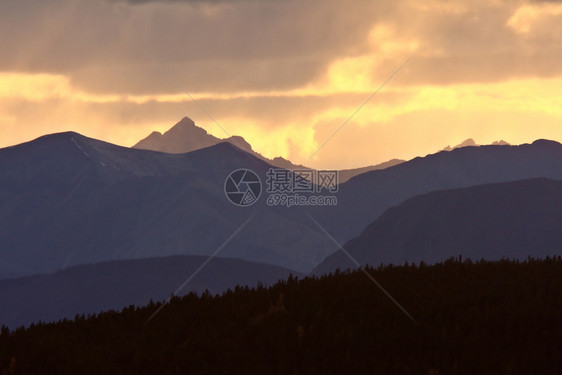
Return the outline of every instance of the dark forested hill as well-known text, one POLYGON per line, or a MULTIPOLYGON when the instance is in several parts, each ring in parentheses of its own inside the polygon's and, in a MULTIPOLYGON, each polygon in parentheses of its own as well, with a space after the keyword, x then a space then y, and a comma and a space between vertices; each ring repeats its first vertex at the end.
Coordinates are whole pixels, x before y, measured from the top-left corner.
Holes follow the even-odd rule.
POLYGON ((120 312, 108 312, 92 317, 78 317, 73 321, 38 325, 12 332, 3 328, 0 337, 0 373, 21 374, 260 374, 559 374, 562 369, 562 258, 513 263, 508 261, 471 263, 450 260, 433 266, 392 266, 369 271, 417 321, 412 323, 362 272, 338 273, 320 278, 292 279, 268 288, 238 288, 221 296, 191 295, 174 299, 151 320, 147 320, 159 307, 154 304, 141 308, 129 307, 120 312))

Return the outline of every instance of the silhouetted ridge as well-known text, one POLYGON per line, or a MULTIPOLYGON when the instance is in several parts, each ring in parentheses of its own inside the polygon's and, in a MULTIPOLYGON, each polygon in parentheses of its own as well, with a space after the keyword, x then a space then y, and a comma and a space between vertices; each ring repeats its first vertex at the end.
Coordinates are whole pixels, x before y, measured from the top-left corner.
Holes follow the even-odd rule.
POLYGON ((533 145, 541 147, 557 148, 560 147, 561 144, 558 142, 551 140, 544 139, 540 139, 535 141, 531 144, 533 145))
MULTIPOLYGON (((528 180, 482 185, 468 188, 437 191, 411 198, 399 205, 388 209, 358 236, 345 244, 346 250, 362 264, 378 265, 382 263, 401 264, 405 262, 419 262, 434 263, 460 254, 465 258, 495 260, 503 258, 516 259, 562 255, 562 181, 540 178, 528 180)), ((315 269, 316 273, 329 272, 337 268, 343 269, 354 266, 344 254, 338 252, 330 256, 315 269)))

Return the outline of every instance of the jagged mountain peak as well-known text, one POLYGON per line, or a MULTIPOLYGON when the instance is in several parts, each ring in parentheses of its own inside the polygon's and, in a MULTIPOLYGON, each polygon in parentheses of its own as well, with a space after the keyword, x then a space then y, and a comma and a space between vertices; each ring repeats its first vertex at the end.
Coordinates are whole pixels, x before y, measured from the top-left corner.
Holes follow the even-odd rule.
MULTIPOLYGON (((468 138, 461 143, 457 145, 452 147, 449 145, 442 149, 442 151, 451 151, 455 149, 466 147, 473 147, 482 146, 478 144, 472 138, 468 138)), ((495 141, 490 144, 490 145, 495 146, 510 146, 511 144, 502 139, 502 140, 495 141)))
POLYGON ((280 158, 269 159, 254 151, 250 143, 245 140, 242 136, 233 135, 223 139, 215 137, 196 125, 195 122, 188 117, 183 117, 181 120, 165 133, 153 132, 147 137, 136 144, 132 148, 158 151, 168 153, 185 153, 223 143, 231 144, 272 165, 281 168, 292 169, 305 167, 299 165, 295 165, 286 159, 280 158))
POLYGON ((211 146, 212 146, 222 141, 211 135, 204 129, 196 125, 195 122, 188 117, 184 117, 166 132, 162 134, 158 132, 153 132, 148 136, 133 146, 133 148, 165 152, 168 153, 184 153, 211 146))
POLYGON ((453 147, 452 147, 449 145, 444 148, 443 147, 443 151, 450 151, 455 149, 464 147, 477 146, 476 142, 472 138, 468 138, 461 143, 453 147))
POLYGON ((188 117, 184 117, 178 122, 174 126, 164 133, 164 135, 169 134, 191 132, 208 134, 206 130, 196 125, 195 122, 188 117))

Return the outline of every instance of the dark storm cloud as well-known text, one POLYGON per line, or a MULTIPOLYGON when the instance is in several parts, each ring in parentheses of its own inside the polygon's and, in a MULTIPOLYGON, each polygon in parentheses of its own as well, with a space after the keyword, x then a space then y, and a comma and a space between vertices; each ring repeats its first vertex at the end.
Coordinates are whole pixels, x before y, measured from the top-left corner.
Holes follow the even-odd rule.
POLYGON ((325 69, 327 64, 336 57, 357 54, 364 50, 369 28, 376 17, 376 9, 365 9, 364 1, 351 6, 331 1, 320 4, 312 1, 262 2, 147 2, 142 7, 132 6, 126 3, 74 1, 36 2, 37 7, 0 4, 0 33, 11 36, 2 43, 5 53, 0 61, 0 70, 70 74, 75 81, 83 86, 100 84, 109 91, 135 89, 141 94, 151 87, 161 87, 160 83, 149 78, 150 74, 136 75, 140 71, 147 72, 146 65, 153 55, 165 65, 183 70, 188 78, 195 77, 194 88, 202 85, 234 87, 247 83, 250 87, 274 89, 302 85, 325 69), (125 84, 126 80, 139 81, 125 84))
MULTIPOLYGON (((247 61, 237 60, 231 61, 221 60, 188 62, 181 64, 164 64, 165 71, 172 75, 185 89, 191 92, 235 92, 241 90, 253 91, 274 89, 279 90, 291 89, 316 78, 323 72, 318 66, 320 62, 316 59, 312 57, 285 61, 273 60, 269 61, 261 60, 253 60, 247 61)), ((94 66, 76 71, 70 74, 73 84, 77 87, 91 92, 102 93, 119 93, 154 94, 175 93, 180 91, 160 69, 158 65, 147 58, 142 64, 123 66, 94 66), (111 82, 111 87, 107 86, 107 81, 111 82)))
POLYGON ((158 68, 151 58, 155 58, 190 91, 225 92, 260 90, 286 90, 300 87, 322 79, 331 63, 341 58, 372 54, 379 60, 373 75, 379 82, 388 76, 387 67, 397 66, 406 56, 389 54, 381 45, 386 41, 415 40, 419 47, 414 60, 401 75, 403 83, 453 84, 460 82, 490 82, 526 76, 547 77, 562 74, 562 66, 557 62, 562 54, 560 16, 553 16, 533 25, 528 33, 523 34, 506 24, 520 6, 539 2, 435 1, 424 8, 424 3, 401 1, 292 1, 179 0, 159 1, 137 0, 46 0, 0 2, 0 32, 3 36, 0 71, 57 73, 67 75, 76 87, 88 92, 130 94, 177 93, 177 89, 158 68), (370 40, 369 32, 379 24, 393 31, 382 40, 370 40))

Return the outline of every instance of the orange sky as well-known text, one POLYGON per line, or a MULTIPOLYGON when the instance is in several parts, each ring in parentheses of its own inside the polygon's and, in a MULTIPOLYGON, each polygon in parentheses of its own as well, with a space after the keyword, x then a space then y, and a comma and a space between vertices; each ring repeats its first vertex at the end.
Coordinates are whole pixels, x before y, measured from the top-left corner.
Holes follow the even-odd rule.
POLYGON ((430 153, 472 137, 481 145, 502 139, 517 145, 542 138, 562 140, 562 3, 551 1, 376 1, 288 1, 178 0, 160 2, 124 0, 37 0, 0 3, 0 33, 10 36, 0 43, 0 148, 15 144, 49 133, 70 130, 128 147, 154 130, 165 131, 185 115, 217 137, 227 137, 169 78, 168 73, 214 116, 229 134, 243 135, 258 152, 270 157, 281 155, 297 163, 320 168, 348 168, 378 163, 393 158, 409 158, 430 153), (309 158, 390 75, 413 53, 412 59, 325 147, 309 158), (167 74, 157 67, 160 62, 167 74))

